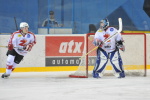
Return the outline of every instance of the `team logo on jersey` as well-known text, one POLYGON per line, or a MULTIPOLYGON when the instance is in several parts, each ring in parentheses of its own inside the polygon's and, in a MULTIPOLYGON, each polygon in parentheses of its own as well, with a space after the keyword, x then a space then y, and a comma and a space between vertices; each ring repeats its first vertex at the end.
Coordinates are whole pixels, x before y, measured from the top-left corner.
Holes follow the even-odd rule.
POLYGON ((18 33, 18 37, 21 37, 23 35, 19 34, 18 33))
POLYGON ((30 38, 30 34, 27 34, 27 38, 30 38))
MULTIPOLYGON (((106 33, 106 34, 102 36, 106 38, 104 39, 106 39, 111 35, 106 33)), ((107 42, 111 42, 109 41, 111 40, 107 41, 107 42)))
POLYGON ((114 29, 112 28, 110 28, 110 31, 114 31, 114 29))

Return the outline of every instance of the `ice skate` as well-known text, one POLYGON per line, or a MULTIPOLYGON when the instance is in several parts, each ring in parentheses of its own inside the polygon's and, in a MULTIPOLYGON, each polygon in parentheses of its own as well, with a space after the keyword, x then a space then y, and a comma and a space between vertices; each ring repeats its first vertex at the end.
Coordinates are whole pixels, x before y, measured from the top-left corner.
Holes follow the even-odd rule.
POLYGON ((11 75, 9 74, 4 73, 4 75, 3 73, 1 77, 3 78, 7 78, 11 75))
POLYGON ((93 71, 93 78, 100 78, 99 74, 93 71))

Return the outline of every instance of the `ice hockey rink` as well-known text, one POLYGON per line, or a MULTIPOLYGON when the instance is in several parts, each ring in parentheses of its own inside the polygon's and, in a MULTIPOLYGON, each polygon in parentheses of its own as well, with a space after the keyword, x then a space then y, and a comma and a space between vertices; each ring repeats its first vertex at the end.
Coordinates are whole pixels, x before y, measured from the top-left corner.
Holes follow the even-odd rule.
MULTIPOLYGON (((0 100, 150 100, 150 75, 148 70, 147 75, 147 77, 139 76, 127 76, 126 78, 120 79, 117 78, 113 76, 105 76, 102 78, 96 79, 91 77, 87 78, 69 78, 68 76, 69 72, 26 72, 22 73, 20 72, 12 73, 10 77, 8 79, 4 79, 0 78, 0 100)), ((0 75, 2 74, 1 72, 0 75)))

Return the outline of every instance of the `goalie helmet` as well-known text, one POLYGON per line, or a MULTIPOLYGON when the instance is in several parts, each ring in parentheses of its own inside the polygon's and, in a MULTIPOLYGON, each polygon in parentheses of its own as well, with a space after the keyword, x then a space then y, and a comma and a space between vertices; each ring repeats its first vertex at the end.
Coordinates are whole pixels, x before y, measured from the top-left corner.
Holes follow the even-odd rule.
POLYGON ((109 26, 109 22, 107 18, 106 18, 100 21, 100 28, 105 29, 109 26), (104 24, 101 24, 102 23, 104 24))
POLYGON ((29 27, 28 23, 24 22, 21 22, 20 24, 20 28, 28 27, 29 29, 29 27))

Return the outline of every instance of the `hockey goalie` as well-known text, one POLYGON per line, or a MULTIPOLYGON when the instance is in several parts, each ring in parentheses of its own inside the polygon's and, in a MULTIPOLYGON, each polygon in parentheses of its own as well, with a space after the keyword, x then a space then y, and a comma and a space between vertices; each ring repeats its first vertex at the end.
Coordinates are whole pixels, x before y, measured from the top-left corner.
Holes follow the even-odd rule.
POLYGON ((113 70, 113 74, 118 78, 123 78, 125 77, 125 73, 123 68, 123 64, 120 53, 119 54, 119 50, 125 51, 125 48, 123 44, 123 40, 122 36, 119 31, 115 28, 113 27, 109 27, 109 23, 108 19, 104 19, 100 21, 100 27, 95 34, 94 38, 94 42, 93 42, 95 46, 98 46, 97 50, 97 54, 96 61, 93 71, 93 74, 92 74, 94 78, 101 78, 104 74, 105 69, 108 62, 110 59, 110 62, 112 66, 113 70), (110 37, 110 36, 114 36, 112 38, 107 41, 105 41, 106 39, 110 37), (115 34, 117 35, 114 35, 115 34))

